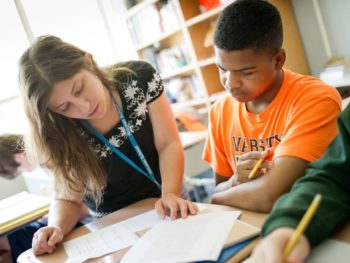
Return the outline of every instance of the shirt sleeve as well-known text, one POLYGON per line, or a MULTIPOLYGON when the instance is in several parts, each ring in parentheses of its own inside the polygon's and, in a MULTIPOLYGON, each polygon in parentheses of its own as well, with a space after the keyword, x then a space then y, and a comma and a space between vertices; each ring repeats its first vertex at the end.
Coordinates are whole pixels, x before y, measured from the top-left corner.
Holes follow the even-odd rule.
POLYGON ((143 61, 139 61, 138 72, 137 71, 139 82, 142 82, 141 86, 143 87, 146 98, 146 103, 148 104, 152 102, 157 99, 161 95, 164 90, 164 87, 163 82, 159 74, 154 68, 152 65, 147 62, 143 61))
POLYGON ((222 133, 222 128, 220 127, 220 123, 219 116, 221 116, 219 112, 220 110, 220 104, 215 103, 210 110, 209 115, 208 135, 207 136, 202 158, 206 161, 211 164, 213 171, 222 176, 230 177, 234 173, 226 155, 224 148, 223 136, 219 135, 222 133))
POLYGON ((288 114, 282 142, 276 147, 274 158, 278 156, 292 156, 300 158, 310 162, 317 160, 323 155, 327 147, 335 137, 337 134, 337 129, 336 120, 341 109, 341 101, 339 95, 336 90, 331 90, 331 94, 324 96, 316 95, 306 96, 298 101, 296 105, 288 114))
POLYGON ((350 214, 350 116, 350 106, 346 111, 341 114, 338 122, 339 134, 334 140, 328 148, 323 158, 313 163, 311 163, 304 176, 297 181, 290 192, 278 199, 273 208, 263 227, 262 232, 264 236, 278 228, 287 226, 295 229, 299 222, 317 193, 322 195, 321 203, 315 215, 306 230, 305 234, 313 247, 323 240, 331 235, 339 225, 349 218, 350 214))

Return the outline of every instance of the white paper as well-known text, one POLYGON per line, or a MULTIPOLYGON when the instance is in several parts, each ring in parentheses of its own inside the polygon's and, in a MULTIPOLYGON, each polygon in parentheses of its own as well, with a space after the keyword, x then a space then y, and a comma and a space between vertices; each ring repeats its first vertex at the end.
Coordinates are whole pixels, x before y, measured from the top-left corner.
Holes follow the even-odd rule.
POLYGON ((151 228, 160 223, 170 220, 170 218, 161 219, 154 209, 150 211, 128 219, 88 234, 79 237, 63 243, 66 252, 69 257, 69 262, 82 262, 90 258, 96 258, 130 246, 136 243, 139 238, 137 232, 151 228))
POLYGON ((178 219, 174 221, 170 221, 159 224, 154 227, 143 236, 137 242, 127 253, 123 258, 121 262, 126 263, 146 262, 159 263, 188 262, 204 260, 216 260, 218 257, 226 239, 235 221, 240 214, 240 211, 224 211, 192 216, 186 219, 178 219))
POLYGON ((330 239, 325 241, 313 249, 311 254, 307 261, 305 262, 310 263, 346 263, 350 262, 350 244, 348 243, 338 241, 330 239))

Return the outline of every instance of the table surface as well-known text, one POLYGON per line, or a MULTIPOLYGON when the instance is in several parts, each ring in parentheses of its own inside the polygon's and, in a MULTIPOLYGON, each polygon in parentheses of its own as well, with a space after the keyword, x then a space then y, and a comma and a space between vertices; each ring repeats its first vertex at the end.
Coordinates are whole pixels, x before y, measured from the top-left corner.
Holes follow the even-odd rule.
MULTIPOLYGON (((113 224, 129 218, 138 214, 146 212, 154 208, 154 204, 157 199, 155 198, 143 200, 127 207, 119 210, 104 217, 74 230, 65 237, 64 241, 66 241, 113 224)), ((23 263, 38 263, 45 262, 49 263, 68 262, 68 257, 61 243, 53 254, 40 256, 37 257, 33 255, 31 250, 22 253, 18 259, 18 262, 23 263)), ((258 227, 261 227, 266 216, 265 214, 243 211, 241 209, 236 209, 226 206, 206 204, 206 208, 210 211, 231 211, 238 210, 242 211, 240 218, 243 221, 258 227)), ((126 252, 128 248, 121 250, 99 258, 86 261, 88 262, 117 262, 126 252)))
MULTIPOLYGON (((154 204, 157 199, 153 198, 151 199, 145 199, 127 207, 119 210, 104 217, 74 230, 65 237, 64 241, 69 240, 110 225, 124 220, 136 215, 146 212, 154 208, 154 204)), ((18 263, 42 263, 40 262, 55 263, 68 262, 68 257, 61 243, 53 254, 40 256, 37 257, 33 255, 31 250, 22 253, 18 259, 18 263)), ((239 219, 242 221, 260 228, 262 226, 267 214, 253 212, 220 205, 205 204, 207 210, 214 212, 215 211, 231 211, 240 210, 242 213, 239 219)), ((114 263, 121 259, 128 249, 128 248, 115 252, 99 258, 87 260, 88 263, 99 262, 114 263)), ((333 237, 335 239, 350 243, 350 222, 347 222, 333 237)))

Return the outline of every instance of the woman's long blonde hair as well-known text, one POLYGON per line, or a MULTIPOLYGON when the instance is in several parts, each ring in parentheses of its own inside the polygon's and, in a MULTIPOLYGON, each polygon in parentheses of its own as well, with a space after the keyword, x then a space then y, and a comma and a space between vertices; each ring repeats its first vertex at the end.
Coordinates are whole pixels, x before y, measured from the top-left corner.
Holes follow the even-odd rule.
POLYGON ((78 192, 84 196, 90 197, 97 205, 101 202, 104 188, 106 184, 106 176, 99 160, 77 130, 76 121, 49 110, 47 104, 53 85, 57 82, 70 78, 84 68, 96 74, 105 86, 114 86, 113 76, 119 71, 114 67, 106 69, 97 68, 96 62, 88 63, 85 57, 86 52, 73 45, 69 44, 54 36, 42 36, 37 38, 30 48, 25 51, 19 62, 19 74, 20 88, 26 114, 28 118, 30 127, 30 133, 26 138, 26 152, 34 163, 51 169, 59 186, 58 192, 69 191, 78 192))

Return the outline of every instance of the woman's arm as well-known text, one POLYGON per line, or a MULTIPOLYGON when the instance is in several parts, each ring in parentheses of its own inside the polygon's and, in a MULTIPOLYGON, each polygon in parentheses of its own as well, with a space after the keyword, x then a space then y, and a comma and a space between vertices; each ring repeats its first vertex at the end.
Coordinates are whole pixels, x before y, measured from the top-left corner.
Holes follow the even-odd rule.
POLYGON ((64 236, 70 232, 74 227, 78 221, 83 207, 83 202, 80 200, 73 200, 55 199, 51 205, 49 215, 48 226, 51 226, 60 228, 64 236))
POLYGON ((35 255, 39 255, 47 253, 52 253, 55 249, 57 244, 61 242, 66 234, 67 234, 72 230, 79 219, 83 206, 82 196, 78 194, 74 194, 67 197, 63 197, 58 195, 52 203, 50 207, 48 225, 47 227, 40 228, 34 235, 33 239, 32 244, 33 251, 35 255))
POLYGON ((161 93, 163 94, 149 105, 149 112, 154 134, 155 145, 159 154, 160 169, 162 180, 162 199, 156 203, 156 208, 160 215, 165 216, 166 210, 170 210, 170 214, 172 218, 176 218, 176 212, 181 211, 181 216, 186 218, 188 209, 192 215, 197 212, 197 207, 192 203, 180 198, 182 182, 184 170, 184 154, 179 135, 177 129, 173 113, 165 93, 161 93))

